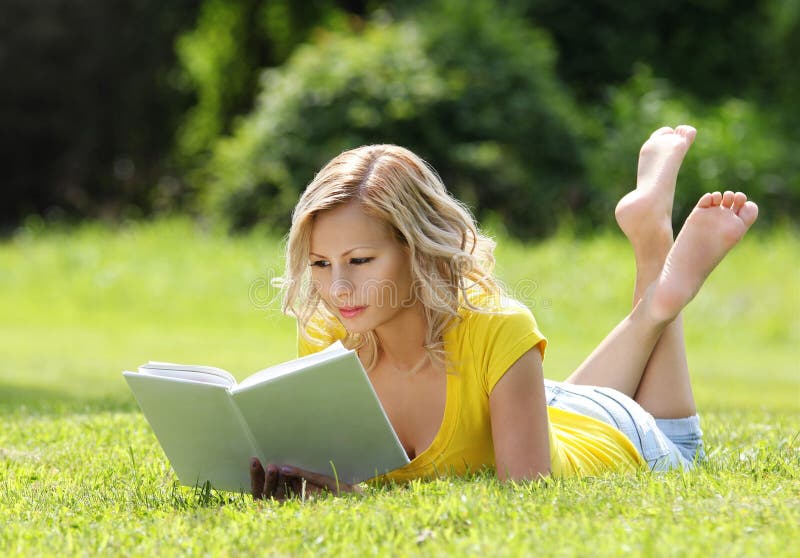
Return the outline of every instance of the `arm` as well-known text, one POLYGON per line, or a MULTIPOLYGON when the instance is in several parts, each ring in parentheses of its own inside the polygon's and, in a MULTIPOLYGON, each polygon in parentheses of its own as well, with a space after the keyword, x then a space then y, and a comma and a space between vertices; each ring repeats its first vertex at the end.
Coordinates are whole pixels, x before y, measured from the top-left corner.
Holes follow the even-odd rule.
POLYGON ((501 480, 516 480, 535 479, 550 474, 550 454, 546 405, 543 378, 542 356, 538 347, 533 347, 514 363, 496 384, 490 395, 490 413, 497 474, 501 480))

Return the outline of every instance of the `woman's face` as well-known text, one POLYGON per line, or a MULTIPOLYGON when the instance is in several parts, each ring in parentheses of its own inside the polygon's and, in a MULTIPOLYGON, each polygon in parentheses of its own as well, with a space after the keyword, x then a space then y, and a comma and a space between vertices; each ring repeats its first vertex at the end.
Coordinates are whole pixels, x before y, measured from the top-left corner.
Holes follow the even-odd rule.
POLYGON ((311 278, 323 301, 350 333, 362 333, 376 329, 391 322, 404 312, 411 311, 413 306, 411 269, 407 249, 397 241, 389 226, 378 219, 364 213, 357 199, 316 215, 312 229, 309 259, 311 278))

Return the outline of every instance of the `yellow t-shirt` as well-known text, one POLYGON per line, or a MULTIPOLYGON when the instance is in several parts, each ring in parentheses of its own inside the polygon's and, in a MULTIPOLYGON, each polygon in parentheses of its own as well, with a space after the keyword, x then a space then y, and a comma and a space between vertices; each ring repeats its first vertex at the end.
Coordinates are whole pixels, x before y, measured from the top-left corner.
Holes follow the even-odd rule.
MULTIPOLYGON (((537 345, 543 353, 546 343, 529 308, 511 299, 475 296, 470 301, 476 306, 501 313, 481 313, 462 306, 459 313, 462 320, 445 332, 444 345, 448 357, 445 411, 440 429, 429 447, 414 458, 408 465, 385 475, 384 479, 402 482, 418 478, 430 478, 450 474, 458 475, 494 466, 489 400, 492 389, 513 363, 529 350, 537 345)), ((638 468, 645 462, 627 437, 614 427, 592 418, 548 406, 551 464, 551 474, 555 476, 595 475, 605 471, 638 468)), ((344 327, 323 330, 315 319, 314 324, 306 330, 317 343, 311 343, 299 336, 299 356, 316 352, 346 335, 344 327)))

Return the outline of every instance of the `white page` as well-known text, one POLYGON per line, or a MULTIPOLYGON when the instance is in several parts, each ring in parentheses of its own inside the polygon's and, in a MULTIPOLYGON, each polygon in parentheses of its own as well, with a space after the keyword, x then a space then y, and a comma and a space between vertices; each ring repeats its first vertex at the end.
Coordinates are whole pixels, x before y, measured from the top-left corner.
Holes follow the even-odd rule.
POLYGON ((334 466, 339 479, 347 483, 359 482, 406 465, 409 461, 381 406, 379 401, 354 352, 348 351, 330 357, 295 374, 285 375, 245 388, 241 386, 232 395, 247 422, 263 463, 286 464, 333 476, 334 466))
POLYGON ((211 480, 213 488, 222 490, 250 492, 249 470, 249 458, 257 454, 225 387, 208 383, 200 383, 124 371, 124 376, 171 463, 181 483, 191 487, 211 480))
POLYGON ((339 340, 322 351, 269 367, 253 374, 245 379, 231 390, 236 391, 248 388, 258 383, 272 380, 280 376, 286 375, 306 367, 333 359, 342 354, 348 352, 339 340))
POLYGON ((226 386, 231 386, 236 385, 236 379, 228 372, 219 368, 208 366, 181 364, 153 361, 138 368, 139 373, 143 374, 196 381, 226 386))

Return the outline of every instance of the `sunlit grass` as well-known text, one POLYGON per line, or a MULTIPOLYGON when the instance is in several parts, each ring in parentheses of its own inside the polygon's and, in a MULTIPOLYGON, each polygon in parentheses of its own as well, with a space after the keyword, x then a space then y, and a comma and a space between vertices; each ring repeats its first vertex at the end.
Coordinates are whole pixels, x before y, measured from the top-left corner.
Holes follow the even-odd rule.
MULTIPOLYGON (((152 358, 224 366, 240 378, 259 368, 294 356, 294 324, 280 315, 263 282, 281 271, 279 239, 255 234, 232 239, 204 232, 185 220, 150 224, 133 224, 115 232, 93 224, 75 230, 22 233, 0 244, 0 499, 0 555, 70 554, 179 555, 189 554, 326 555, 677 555, 791 556, 800 516, 800 237, 787 230, 752 235, 729 256, 685 314, 687 342, 710 460, 695 471, 656 476, 648 474, 503 486, 487 476, 370 490, 363 496, 278 505, 252 502, 249 498, 180 487, 119 373, 152 358)), ((501 239, 497 267, 506 285, 531 305, 550 343, 545 364, 549 377, 566 376, 629 308, 633 267, 624 239, 608 233, 583 241, 564 234, 545 242, 524 245, 501 239)))

